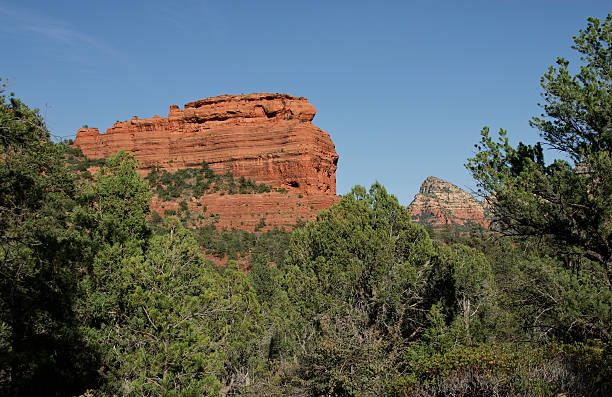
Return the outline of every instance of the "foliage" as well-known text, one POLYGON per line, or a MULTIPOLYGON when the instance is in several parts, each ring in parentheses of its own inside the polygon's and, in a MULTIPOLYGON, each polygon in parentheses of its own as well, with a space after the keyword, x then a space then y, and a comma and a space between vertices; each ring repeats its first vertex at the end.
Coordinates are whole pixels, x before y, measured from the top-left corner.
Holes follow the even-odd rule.
POLYGON ((64 149, 67 166, 70 170, 76 173, 84 179, 92 179, 92 176, 88 169, 95 167, 102 167, 105 163, 105 159, 95 159, 86 157, 78 146, 73 146, 73 141, 70 140, 60 143, 66 147, 64 149))
MULTIPOLYGON (((452 284, 454 295, 454 302, 448 302, 447 306, 456 314, 453 330, 455 341, 469 346, 476 340, 485 341, 495 327, 497 310, 496 306, 496 287, 492 268, 488 260, 483 254, 463 245, 457 244, 451 247, 439 246, 441 262, 445 264, 452 278, 452 284)), ((442 323, 436 332, 431 335, 431 339, 440 337, 440 330, 445 328, 442 323)), ((430 315, 435 316, 435 312, 430 312, 430 315)))
POLYGON ((102 372, 107 381, 97 390, 106 393, 146 395, 177 394, 217 394, 222 388, 238 387, 258 366, 255 352, 260 347, 253 335, 258 328, 259 308, 255 293, 245 275, 229 267, 220 273, 205 260, 191 231, 184 228, 177 218, 168 217, 160 228, 166 230, 152 235, 146 224, 151 195, 145 182, 137 173, 138 164, 130 154, 119 152, 108 160, 98 173, 93 184, 81 194, 81 205, 75 212, 75 219, 89 230, 91 263, 81 284, 85 295, 80 305, 80 313, 90 345, 100 351, 102 372))
POLYGON ((87 222, 87 226, 91 228, 94 242, 98 244, 122 244, 130 240, 143 240, 147 234, 146 219, 150 212, 150 207, 151 194, 146 183, 137 173, 138 161, 130 154, 124 151, 120 151, 112 157, 106 160, 105 165, 97 172, 95 182, 84 189, 81 199, 85 204, 84 213, 79 213, 81 222, 87 222))
POLYGON ((122 354, 119 370, 123 394, 142 395, 211 395, 219 393, 222 383, 233 384, 241 371, 247 373, 249 350, 258 344, 252 334, 256 331, 258 306, 253 292, 240 273, 229 274, 229 268, 222 277, 206 262, 190 232, 182 227, 176 218, 168 218, 165 223, 170 230, 167 235, 152 237, 145 258, 134 258, 127 270, 130 280, 130 287, 126 301, 128 312, 121 334, 122 354))
POLYGON ((371 393, 379 393, 399 351, 406 342, 417 339, 427 326, 423 310, 434 297, 428 291, 434 266, 434 247, 423 228, 411 223, 409 213, 379 184, 374 184, 368 193, 363 187, 357 186, 328 211, 320 213, 316 222, 294 232, 288 257, 284 265, 288 267, 284 282, 291 305, 294 346, 302 346, 302 364, 306 382, 318 393, 353 393, 367 390, 371 393))
POLYGON ((389 384, 387 392, 390 395, 433 396, 462 395, 510 395, 533 396, 556 396, 560 394, 599 396, 608 395, 611 390, 610 378, 612 367, 611 357, 601 346, 594 347, 577 344, 568 345, 552 344, 539 347, 503 344, 482 344, 472 347, 456 347, 442 354, 423 355, 414 350, 407 350, 405 356, 411 371, 410 375, 400 378, 389 384))
POLYGON ((287 252, 291 234, 290 232, 283 229, 274 229, 258 233, 250 233, 245 231, 233 229, 231 230, 219 230, 213 225, 208 225, 194 229, 194 235, 201 247, 208 253, 216 257, 221 258, 226 256, 231 260, 236 260, 239 258, 254 258, 252 255, 265 254, 269 261, 281 266, 285 259, 287 252))
POLYGON ((580 31, 578 36, 574 37, 573 49, 577 51, 583 64, 577 74, 573 76, 569 70, 569 61, 558 57, 557 68, 551 66, 548 71, 542 78, 543 98, 545 102, 542 106, 545 114, 532 120, 531 124, 539 130, 547 144, 560 151, 568 154, 575 163, 581 163, 588 155, 612 150, 612 98, 610 90, 612 75, 612 14, 608 14, 603 22, 590 16, 586 29, 580 31))
POLYGON ((32 110, 16 97, 3 95, 3 84, 0 90, 0 395, 65 395, 79 392, 85 383, 95 378, 95 373, 89 366, 88 354, 76 326, 72 305, 76 292, 77 268, 81 260, 81 234, 71 225, 69 214, 74 204, 76 186, 63 163, 63 148, 52 143, 44 122, 36 109, 32 110))
POLYGON ((501 129, 497 141, 490 137, 488 127, 483 129, 481 142, 476 146, 479 151, 467 164, 484 194, 489 196, 499 230, 506 234, 543 239, 550 255, 554 255, 566 261, 567 266, 579 266, 581 257, 597 262, 606 270, 607 282, 610 286, 612 275, 612 212, 612 97, 611 92, 612 70, 611 28, 612 13, 603 22, 589 17, 587 28, 574 38, 574 49, 580 53, 583 64, 575 75, 571 74, 568 61, 562 58, 557 59, 557 67, 551 67, 542 79, 544 115, 532 119, 531 125, 539 129, 545 143, 558 151, 568 160, 558 159, 550 164, 545 164, 541 144, 531 145, 519 144, 516 149, 510 145, 505 131, 501 129))
POLYGON ((532 256, 518 260, 512 269, 514 274, 507 286, 511 299, 508 304, 514 306, 516 312, 521 314, 515 320, 517 324, 521 324, 523 329, 529 330, 528 334, 537 341, 552 336, 568 341, 610 340, 612 317, 612 291, 605 281, 605 275, 602 269, 594 263, 583 262, 580 270, 572 272, 559 266, 555 260, 532 256))
POLYGON ((127 298, 132 287, 129 277, 129 271, 135 258, 142 257, 149 231, 146 225, 151 196, 146 183, 137 173, 138 163, 133 156, 124 151, 120 151, 114 156, 108 159, 103 167, 99 169, 94 182, 83 187, 78 198, 79 204, 73 212, 74 222, 87 231, 86 236, 88 240, 84 252, 86 263, 80 285, 82 294, 77 304, 79 317, 90 348, 99 352, 101 373, 106 381, 101 389, 111 392, 117 392, 120 388, 118 381, 122 352, 116 348, 108 349, 108 343, 121 347, 122 336, 120 332, 130 311, 127 304, 127 298))
POLYGON ((479 151, 467 164, 492 206, 497 227, 504 235, 516 236, 512 243, 523 247, 527 254, 510 261, 502 255, 496 260, 509 268, 502 274, 506 287, 501 299, 512 308, 510 315, 532 340, 560 339, 566 341, 611 340, 612 286, 612 100, 611 41, 612 13, 603 22, 589 17, 587 28, 574 38, 574 49, 580 53, 583 64, 575 75, 570 74, 569 61, 559 58, 556 67, 551 67, 542 79, 544 115, 532 119, 531 125, 539 129, 545 144, 560 152, 564 157, 549 164, 545 162, 541 144, 511 146, 505 131, 501 130, 496 141, 490 136, 488 128, 483 129, 481 142, 476 146, 479 151))
POLYGON ((146 178, 151 188, 162 201, 169 201, 184 197, 190 198, 194 197, 198 198, 207 193, 222 192, 226 192, 230 194, 242 194, 265 193, 275 189, 263 183, 257 184, 251 180, 240 177, 237 182, 233 176, 229 171, 222 175, 215 173, 206 162, 203 162, 200 168, 190 168, 180 169, 173 173, 166 170, 155 167, 149 173, 146 178))

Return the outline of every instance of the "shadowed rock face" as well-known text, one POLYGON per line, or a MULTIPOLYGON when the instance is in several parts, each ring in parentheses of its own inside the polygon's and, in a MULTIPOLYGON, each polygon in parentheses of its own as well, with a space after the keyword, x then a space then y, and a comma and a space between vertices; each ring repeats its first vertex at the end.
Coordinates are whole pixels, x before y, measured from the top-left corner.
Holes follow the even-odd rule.
MULTIPOLYGON (((101 135, 97 128, 80 128, 73 145, 80 147, 84 155, 90 158, 107 158, 123 148, 140 160, 140 171, 144 176, 155 166, 169 171, 199 167, 204 160, 216 174, 224 174, 229 171, 237 178, 243 177, 281 189, 286 189, 289 194, 273 193, 258 195, 206 195, 198 200, 212 213, 219 215, 219 226, 253 230, 263 217, 267 229, 277 226, 290 226, 298 220, 308 221, 314 218, 319 210, 327 208, 339 199, 336 195, 336 171, 338 159, 334 144, 328 134, 312 124, 316 109, 304 98, 283 94, 262 93, 236 96, 225 95, 203 99, 185 104, 184 109, 172 104, 167 118, 157 117, 118 122, 101 135)), ((153 209, 161 212, 161 203, 154 200, 153 209)))
POLYGON ((485 214, 485 207, 469 193, 453 184, 436 177, 430 176, 422 183, 419 193, 415 195, 414 200, 408 207, 414 221, 437 229, 445 227, 447 225, 469 226, 471 224, 477 224, 487 228, 489 227, 489 221, 485 214))
POLYGON ((237 178, 242 176, 275 187, 307 193, 335 195, 336 189, 335 178, 338 156, 329 135, 311 123, 317 110, 306 99, 283 94, 250 94, 233 96, 226 95, 209 98, 187 103, 182 111, 177 105, 171 105, 167 119, 157 116, 147 119, 134 118, 129 121, 115 123, 105 134, 100 134, 97 128, 82 128, 78 130, 74 145, 78 146, 88 158, 108 158, 122 148, 133 154, 140 160, 142 173, 146 174, 154 166, 169 170, 200 166, 205 160, 215 172, 222 174, 229 171, 237 178))

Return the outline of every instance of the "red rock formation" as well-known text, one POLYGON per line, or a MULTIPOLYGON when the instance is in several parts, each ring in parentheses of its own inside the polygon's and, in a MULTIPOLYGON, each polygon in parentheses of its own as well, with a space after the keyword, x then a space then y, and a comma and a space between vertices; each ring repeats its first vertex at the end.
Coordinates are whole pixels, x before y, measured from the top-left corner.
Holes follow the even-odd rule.
POLYGON ((469 224, 477 224, 487 228, 489 227, 489 221, 486 215, 485 207, 469 193, 453 184, 436 177, 430 176, 422 183, 419 193, 415 197, 413 201, 408 207, 414 221, 418 222, 425 225, 429 225, 436 229, 449 225, 469 226, 469 224))
MULTIPOLYGON (((212 170, 221 175, 229 171, 237 178, 243 177, 278 188, 288 189, 289 194, 274 192, 262 194, 206 195, 199 199, 200 205, 194 202, 189 205, 191 210, 207 208, 206 214, 218 214, 218 226, 252 231, 260 227, 263 217, 265 226, 262 230, 278 227, 290 227, 300 220, 313 220, 317 212, 330 206, 339 199, 336 195, 335 173, 337 166, 338 156, 329 135, 311 123, 317 110, 305 99, 283 94, 252 94, 233 96, 224 95, 187 103, 183 110, 172 104, 167 119, 157 116, 147 119, 137 119, 116 123, 102 135, 96 128, 82 128, 78 130, 74 145, 80 147, 84 155, 90 158, 108 158, 122 148, 133 154, 140 160, 142 175, 147 174, 153 166, 172 171, 183 168, 198 167, 206 160, 212 170)), ((155 198, 151 208, 163 215, 164 209, 176 209, 177 203, 160 203, 155 198)))
MULTIPOLYGON (((304 195, 290 191, 289 193, 273 192, 257 194, 235 194, 231 195, 218 193, 205 195, 200 198, 189 203, 188 208, 193 214, 206 209, 206 217, 199 222, 201 225, 213 222, 212 216, 219 219, 215 221, 218 228, 237 229, 251 231, 264 231, 276 228, 284 228, 290 231, 298 222, 313 220, 318 212, 329 207, 341 198, 334 195, 304 195)), ((159 202, 155 197, 152 204, 152 209, 162 215, 165 210, 177 210, 180 206, 175 202, 159 202)))
POLYGON ((335 175, 338 157, 329 135, 311 123, 317 110, 305 99, 283 94, 251 94, 234 96, 223 95, 187 103, 183 111, 173 104, 166 119, 158 116, 147 119, 134 118, 125 122, 118 122, 104 134, 100 134, 96 128, 79 128, 74 144, 89 158, 107 158, 122 148, 134 154, 141 162, 141 169, 144 174, 153 166, 173 170, 190 167, 197 167, 205 160, 215 172, 222 174, 229 170, 236 177, 244 177, 279 188, 292 189, 305 193, 320 193, 335 195, 335 175))

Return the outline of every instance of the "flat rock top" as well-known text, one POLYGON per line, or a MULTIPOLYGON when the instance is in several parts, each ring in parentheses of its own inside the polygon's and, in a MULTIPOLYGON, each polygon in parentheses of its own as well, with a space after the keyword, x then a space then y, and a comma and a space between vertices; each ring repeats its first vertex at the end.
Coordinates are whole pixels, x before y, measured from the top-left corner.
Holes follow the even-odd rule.
POLYGON ((305 97, 296 97, 288 94, 274 93, 250 93, 252 94, 230 95, 222 95, 210 97, 186 103, 184 108, 197 108, 204 105, 220 103, 221 102, 244 101, 284 100, 299 101, 309 102, 305 97))

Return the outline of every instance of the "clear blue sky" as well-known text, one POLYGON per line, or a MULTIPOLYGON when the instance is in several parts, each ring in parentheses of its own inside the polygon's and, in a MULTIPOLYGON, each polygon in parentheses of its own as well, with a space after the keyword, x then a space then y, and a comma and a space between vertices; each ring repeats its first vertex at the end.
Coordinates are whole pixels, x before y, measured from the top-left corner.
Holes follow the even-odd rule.
POLYGON ((337 175, 338 194, 346 194, 355 183, 367 186, 378 179, 405 204, 410 204, 422 181, 431 174, 469 189, 475 185, 462 164, 471 156, 482 126, 508 129, 513 140, 537 141, 537 132, 527 125, 530 117, 539 113, 539 78, 559 55, 574 60, 571 37, 586 26, 587 16, 603 17, 612 10, 610 1, 547 0, 463 1, 187 1, 0 1, 0 76, 8 78, 11 89, 30 106, 41 108, 52 134, 70 138, 83 123, 104 130, 118 120, 167 114, 169 106, 215 95, 260 92, 278 92, 307 97, 318 110, 314 123, 330 134, 340 157, 337 175))

